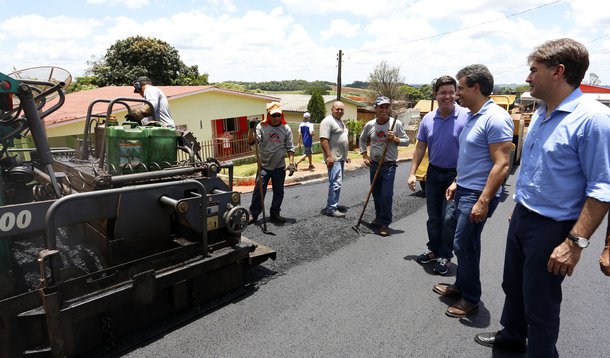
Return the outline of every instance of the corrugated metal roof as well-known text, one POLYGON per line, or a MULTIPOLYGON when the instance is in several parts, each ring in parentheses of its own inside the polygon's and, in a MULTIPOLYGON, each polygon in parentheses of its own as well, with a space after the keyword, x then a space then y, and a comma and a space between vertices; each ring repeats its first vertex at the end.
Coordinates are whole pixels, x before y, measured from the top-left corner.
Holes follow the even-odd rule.
MULTIPOLYGON (((300 94, 273 94, 280 99, 281 106, 283 111, 294 112, 298 112, 303 113, 307 111, 307 106, 312 95, 300 94)), ((348 98, 342 97, 342 101, 347 103, 351 103, 359 107, 363 107, 366 105, 360 102, 354 101, 348 98)), ((332 95, 322 95, 325 104, 336 100, 336 96, 332 95)))

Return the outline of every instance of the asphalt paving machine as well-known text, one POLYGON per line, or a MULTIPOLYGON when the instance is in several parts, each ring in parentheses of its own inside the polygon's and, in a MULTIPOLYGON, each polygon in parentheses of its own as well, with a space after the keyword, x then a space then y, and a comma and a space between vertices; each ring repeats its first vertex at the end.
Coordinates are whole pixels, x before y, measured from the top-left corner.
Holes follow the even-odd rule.
POLYGON ((197 141, 192 134, 161 127, 142 127, 134 123, 116 123, 111 115, 119 105, 129 112, 134 104, 142 106, 143 99, 129 98, 99 99, 88 107, 83 139, 76 148, 52 148, 49 144, 43 119, 63 105, 66 97, 63 90, 70 78, 68 72, 53 66, 7 75, 0 73, 0 357, 32 356, 55 357, 82 356, 101 351, 111 352, 130 334, 173 316, 200 309, 204 305, 242 286, 245 270, 276 256, 272 249, 251 241, 241 235, 248 222, 248 212, 241 204, 240 194, 217 175, 222 169, 232 173, 232 164, 200 157, 197 141), (106 113, 93 114, 94 104, 107 104, 106 113), (28 134, 34 143, 33 148, 21 145, 28 134))

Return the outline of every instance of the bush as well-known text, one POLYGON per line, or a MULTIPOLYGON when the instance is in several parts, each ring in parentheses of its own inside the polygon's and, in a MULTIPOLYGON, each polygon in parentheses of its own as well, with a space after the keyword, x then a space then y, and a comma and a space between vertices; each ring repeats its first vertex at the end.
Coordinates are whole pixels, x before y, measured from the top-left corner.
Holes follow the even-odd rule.
POLYGON ((349 150, 352 150, 358 147, 358 145, 359 137, 361 133, 364 126, 364 124, 360 121, 351 119, 347 121, 348 132, 349 150))

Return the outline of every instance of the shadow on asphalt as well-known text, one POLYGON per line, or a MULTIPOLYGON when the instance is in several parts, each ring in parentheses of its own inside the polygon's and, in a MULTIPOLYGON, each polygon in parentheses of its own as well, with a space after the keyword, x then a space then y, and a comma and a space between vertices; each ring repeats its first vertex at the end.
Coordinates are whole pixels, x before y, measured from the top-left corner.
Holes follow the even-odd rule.
POLYGON ((422 267, 423 271, 428 274, 433 276, 446 277, 455 277, 457 269, 457 265, 453 263, 450 263, 448 268, 448 272, 444 275, 440 275, 433 271, 433 267, 434 267, 433 263, 425 264, 420 264, 416 262, 416 260, 419 255, 408 255, 402 258, 406 261, 412 261, 418 265, 422 267))

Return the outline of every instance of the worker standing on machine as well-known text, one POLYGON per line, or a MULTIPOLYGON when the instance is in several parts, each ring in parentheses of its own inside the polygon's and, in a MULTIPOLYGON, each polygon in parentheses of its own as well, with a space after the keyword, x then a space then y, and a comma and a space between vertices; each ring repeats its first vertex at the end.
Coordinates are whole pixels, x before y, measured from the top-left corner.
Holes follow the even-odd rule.
POLYGON ((145 76, 142 76, 137 78, 133 84, 134 88, 134 93, 138 93, 145 99, 151 103, 153 107, 146 105, 141 108, 135 109, 125 116, 126 119, 130 121, 134 121, 144 125, 152 123, 147 117, 153 116, 152 115, 153 108, 156 114, 156 117, 164 127, 175 128, 175 124, 170 112, 169 105, 166 95, 158 87, 154 86, 149 78, 145 76))

